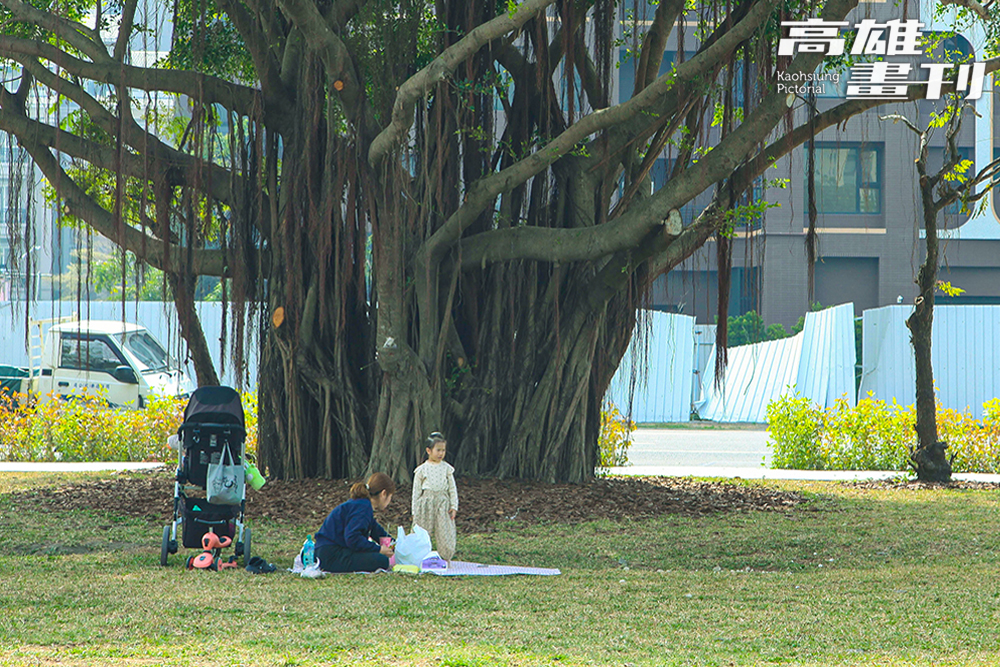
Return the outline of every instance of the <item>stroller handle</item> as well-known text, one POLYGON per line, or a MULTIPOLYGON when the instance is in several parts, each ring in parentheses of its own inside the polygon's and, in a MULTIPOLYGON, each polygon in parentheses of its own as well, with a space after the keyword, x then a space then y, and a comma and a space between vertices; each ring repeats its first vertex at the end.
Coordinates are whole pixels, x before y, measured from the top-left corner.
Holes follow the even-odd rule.
POLYGON ((178 429, 178 435, 185 431, 196 431, 201 429, 222 430, 228 430, 230 432, 246 436, 246 432, 243 426, 236 424, 228 424, 208 422, 199 422, 195 423, 183 423, 178 429))

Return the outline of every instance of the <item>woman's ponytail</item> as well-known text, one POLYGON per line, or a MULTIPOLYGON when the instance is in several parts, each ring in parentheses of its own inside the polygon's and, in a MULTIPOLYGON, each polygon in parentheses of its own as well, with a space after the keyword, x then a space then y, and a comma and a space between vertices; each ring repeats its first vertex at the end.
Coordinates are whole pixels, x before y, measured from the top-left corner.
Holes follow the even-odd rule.
POLYGON ((384 491, 388 491, 390 495, 396 493, 396 485, 388 475, 378 472, 371 475, 368 479, 367 483, 363 482, 358 482, 353 485, 350 490, 350 500, 363 498, 370 499, 379 495, 384 491))

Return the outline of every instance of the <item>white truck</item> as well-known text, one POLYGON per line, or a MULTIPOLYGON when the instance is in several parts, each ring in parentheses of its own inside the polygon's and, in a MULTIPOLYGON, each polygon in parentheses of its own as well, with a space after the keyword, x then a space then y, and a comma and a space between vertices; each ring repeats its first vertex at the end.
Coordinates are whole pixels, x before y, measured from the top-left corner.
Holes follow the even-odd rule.
POLYGON ((28 368, 0 366, 0 391, 35 395, 40 401, 55 399, 68 400, 75 396, 100 394, 111 406, 134 409, 144 407, 152 395, 186 398, 196 387, 171 360, 164 349, 144 326, 116 321, 78 320, 72 317, 59 320, 37 320, 30 323, 31 347, 28 368))

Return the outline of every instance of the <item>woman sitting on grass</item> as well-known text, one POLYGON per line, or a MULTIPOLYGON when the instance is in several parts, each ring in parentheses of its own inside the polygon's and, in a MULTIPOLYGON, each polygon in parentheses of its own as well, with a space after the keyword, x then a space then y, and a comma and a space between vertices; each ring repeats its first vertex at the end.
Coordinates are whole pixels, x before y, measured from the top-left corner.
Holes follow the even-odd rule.
POLYGON ((330 572, 371 572, 381 569, 389 569, 389 559, 394 553, 392 546, 380 546, 378 538, 389 537, 385 529, 374 520, 374 509, 383 510, 389 505, 396 487, 392 479, 384 473, 373 473, 367 483, 359 482, 350 488, 350 499, 333 509, 315 535, 315 554, 323 571, 330 572))

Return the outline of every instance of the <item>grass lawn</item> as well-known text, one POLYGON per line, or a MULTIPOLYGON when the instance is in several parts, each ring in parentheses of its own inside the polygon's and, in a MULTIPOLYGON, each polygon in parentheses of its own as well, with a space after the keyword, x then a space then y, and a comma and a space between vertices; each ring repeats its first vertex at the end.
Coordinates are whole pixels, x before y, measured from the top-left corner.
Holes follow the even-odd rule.
MULTIPOLYGON (((168 569, 159 567, 160 525, 84 511, 20 514, 10 491, 80 479, 83 475, 0 474, 0 664, 247 665, 408 665, 452 667, 498 665, 995 665, 1000 663, 1000 553, 996 528, 997 492, 985 490, 914 489, 866 489, 829 483, 780 483, 782 488, 806 491, 811 501, 788 511, 690 518, 672 517, 619 524, 604 520, 576 526, 505 524, 497 532, 458 536, 462 560, 562 568, 562 576, 446 579, 425 575, 338 575, 311 581, 282 572, 252 576, 242 571, 200 572, 183 570, 179 554, 168 569)), ((255 553, 286 569, 309 528, 249 517, 255 553)))

